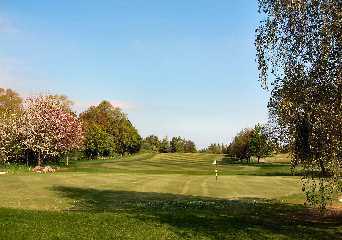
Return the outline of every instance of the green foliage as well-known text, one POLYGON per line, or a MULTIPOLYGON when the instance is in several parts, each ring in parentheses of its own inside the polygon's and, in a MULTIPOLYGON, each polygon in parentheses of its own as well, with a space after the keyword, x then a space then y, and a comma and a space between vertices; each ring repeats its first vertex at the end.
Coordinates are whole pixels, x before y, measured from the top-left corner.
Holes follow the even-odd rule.
POLYGON ((24 140, 23 136, 23 132, 21 127, 23 123, 18 119, 20 119, 19 115, 15 113, 11 113, 7 111, 3 111, 5 112, 0 113, 0 163, 11 162, 16 162, 20 160, 24 156, 25 148, 23 141, 24 140))
POLYGON ((111 133, 116 133, 112 136, 114 137, 115 145, 115 152, 122 155, 127 154, 133 154, 139 152, 141 148, 142 139, 137 130, 127 118, 122 118, 119 122, 117 126, 117 129, 112 129, 111 133))
POLYGON ((186 140, 185 143, 184 149, 185 153, 196 153, 197 151, 196 146, 194 142, 190 140, 186 140))
POLYGON ((0 114, 5 113, 3 112, 10 113, 17 113, 21 111, 22 109, 22 103, 23 101, 19 94, 14 91, 10 89, 6 89, 0 88, 0 114))
POLYGON ((154 135, 151 135, 142 140, 142 150, 146 151, 159 152, 161 147, 161 143, 158 137, 154 135))
POLYGON ((281 0, 259 0, 259 7, 263 18, 257 30, 256 42, 257 56, 260 73, 260 80, 264 88, 271 86, 271 98, 269 104, 270 114, 288 134, 289 146, 292 152, 293 166, 303 166, 307 175, 303 179, 303 189, 307 194, 308 203, 318 206, 323 209, 336 193, 342 191, 339 187, 341 183, 342 135, 342 70, 342 24, 341 19, 342 5, 341 1, 328 0, 287 1, 281 0))
POLYGON ((219 144, 213 143, 215 144, 211 144, 206 148, 201 150, 201 152, 205 153, 220 154, 228 154, 229 152, 229 146, 223 144, 219 144))
POLYGON ((171 152, 176 153, 193 153, 197 152, 196 148, 195 143, 190 140, 187 140, 180 137, 173 137, 170 143, 170 148, 171 152))
POLYGON ((87 157, 92 158, 96 158, 99 156, 111 156, 115 149, 113 137, 102 129, 101 126, 100 126, 96 124, 92 124, 87 127, 87 129, 85 137, 86 138, 85 143, 85 153, 87 157))
POLYGON ((160 147, 159 152, 162 153, 167 153, 171 152, 171 148, 170 141, 169 142, 168 137, 165 137, 160 143, 160 147))
POLYGON ((257 124, 253 130, 251 138, 249 142, 249 146, 250 152, 251 155, 257 157, 259 164, 260 158, 266 157, 271 155, 273 151, 273 147, 271 141, 269 140, 267 135, 266 135, 264 127, 259 124, 257 124))
POLYGON ((251 156, 250 143, 253 133, 253 129, 244 129, 236 135, 233 141, 229 147, 230 151, 230 155, 241 160, 245 159, 248 161, 249 161, 251 156))
POLYGON ((185 140, 180 137, 173 137, 171 140, 170 144, 171 150, 171 152, 176 153, 176 152, 179 153, 184 153, 185 151, 185 140))
POLYGON ((112 106, 110 102, 106 101, 102 101, 98 106, 93 106, 91 107, 80 115, 80 118, 83 122, 86 130, 93 127, 94 125, 98 126, 96 132, 101 132, 101 138, 98 138, 95 140, 90 139, 92 136, 96 137, 96 134, 91 134, 87 135, 88 139, 85 141, 90 142, 98 142, 96 146, 101 146, 102 150, 97 149, 97 154, 105 154, 101 156, 113 153, 114 152, 122 155, 127 154, 131 154, 135 153, 139 151, 141 146, 141 138, 137 131, 124 113, 118 108, 112 106), (102 139, 104 142, 99 144, 98 139, 102 139), (105 145, 106 151, 102 151, 105 145))
POLYGON ((24 147, 22 143, 22 134, 19 129, 22 124, 19 120, 22 113, 22 103, 23 101, 19 94, 14 91, 10 89, 4 89, 0 88, 0 164, 6 162, 11 162, 20 160, 24 153, 24 147))

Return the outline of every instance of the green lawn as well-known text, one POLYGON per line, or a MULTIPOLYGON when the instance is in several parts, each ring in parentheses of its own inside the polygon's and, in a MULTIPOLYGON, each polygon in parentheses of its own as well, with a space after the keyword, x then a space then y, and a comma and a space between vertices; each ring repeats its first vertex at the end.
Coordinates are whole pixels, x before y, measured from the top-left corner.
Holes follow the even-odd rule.
POLYGON ((20 170, 15 174, 0 175, 0 239, 335 239, 342 237, 341 218, 337 217, 317 219, 309 210, 304 208, 299 177, 292 176, 287 162, 283 160, 269 159, 261 164, 229 164, 225 156, 206 154, 151 154, 147 153, 119 159, 73 162, 70 167, 53 174, 39 175, 20 170), (213 160, 219 160, 220 177, 216 183, 214 174, 213 160))

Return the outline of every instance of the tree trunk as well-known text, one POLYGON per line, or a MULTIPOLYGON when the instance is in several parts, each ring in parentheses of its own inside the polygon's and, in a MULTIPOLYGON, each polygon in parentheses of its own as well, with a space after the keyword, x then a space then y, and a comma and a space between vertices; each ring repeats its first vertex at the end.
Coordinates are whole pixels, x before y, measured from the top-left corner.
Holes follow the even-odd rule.
POLYGON ((326 177, 326 171, 322 160, 320 158, 319 160, 319 164, 321 169, 322 177, 326 177))
POLYGON ((258 158, 258 165, 260 162, 260 156, 256 157, 258 158))
POLYGON ((41 166, 42 164, 41 158, 41 154, 39 153, 38 152, 38 157, 37 162, 38 166, 41 166))

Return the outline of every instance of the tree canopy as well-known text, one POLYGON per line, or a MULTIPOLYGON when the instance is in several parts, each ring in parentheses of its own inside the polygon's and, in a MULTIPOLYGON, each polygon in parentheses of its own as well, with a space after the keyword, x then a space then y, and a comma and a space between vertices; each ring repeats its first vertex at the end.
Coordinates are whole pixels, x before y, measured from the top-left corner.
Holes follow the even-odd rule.
POLYGON ((253 133, 253 129, 245 128, 247 129, 245 129, 241 131, 236 135, 229 148, 230 150, 230 154, 236 158, 240 159, 242 161, 243 159, 247 159, 245 160, 249 161, 251 157, 250 142, 253 133))
POLYGON ((306 193, 308 202, 314 205, 318 205, 323 209, 336 192, 341 191, 342 125, 342 67, 341 63, 342 59, 342 2, 334 0, 307 0, 303 1, 273 0, 259 0, 259 9, 263 18, 256 32, 256 41, 257 57, 260 74, 260 80, 263 87, 271 89, 271 98, 269 104, 270 114, 289 135, 289 145, 292 152, 292 162, 294 167, 300 165, 305 169, 305 175, 303 182, 303 189, 306 193))
POLYGON ((142 148, 142 149, 147 151, 158 152, 160 151, 161 143, 158 137, 154 135, 151 135, 143 139, 142 148))
POLYGON ((224 144, 220 144, 215 143, 211 144, 206 148, 201 150, 201 152, 203 152, 215 154, 228 154, 229 152, 229 146, 224 144))
POLYGON ((86 152, 93 153, 103 154, 103 147, 105 146, 100 147, 99 142, 96 145, 90 137, 101 135, 101 139, 106 139, 103 144, 108 148, 105 152, 112 152, 123 155, 127 153, 131 154, 139 151, 141 146, 141 138, 136 129, 128 119, 126 115, 119 108, 115 107, 108 101, 103 101, 97 106, 92 106, 79 116, 82 121, 86 130, 86 152), (95 151, 94 149, 95 145, 99 148, 95 151), (107 141, 112 141, 112 144, 111 144, 107 141), (94 131, 97 131, 96 135, 94 131))
POLYGON ((258 124, 254 127, 254 128, 251 135, 251 140, 250 138, 249 144, 250 154, 253 156, 257 157, 258 163, 260 162, 260 158, 270 156, 272 153, 273 149, 273 145, 266 133, 265 129, 262 125, 258 124))
POLYGON ((37 158, 39 167, 41 165, 43 160, 48 156, 55 156, 81 147, 83 143, 83 129, 81 124, 76 116, 70 112, 66 110, 64 104, 57 98, 49 96, 40 96, 27 99, 25 103, 25 110, 22 117, 23 132, 24 138, 23 142, 26 148, 27 149, 34 153, 37 158))
POLYGON ((160 145, 160 147, 159 152, 162 153, 167 153, 171 152, 171 147, 170 142, 168 138, 169 137, 165 137, 161 140, 160 145))
POLYGON ((0 158, 6 162, 17 162, 22 161, 29 155, 40 165, 50 157, 56 157, 64 153, 80 148, 83 143, 83 131, 82 126, 75 114, 68 110, 60 99, 50 95, 44 96, 32 97, 25 100, 23 104, 19 96, 15 94, 10 94, 15 97, 6 100, 7 105, 2 105, 2 110, 0 114, 0 158))
POLYGON ((192 153, 197 152, 196 146, 194 142, 190 140, 187 140, 179 136, 178 137, 174 137, 171 139, 170 146, 170 151, 174 153, 192 153))
POLYGON ((23 101, 19 94, 14 91, 10 89, 6 89, 0 88, 0 114, 6 112, 11 113, 20 111, 22 107, 22 103, 23 101))

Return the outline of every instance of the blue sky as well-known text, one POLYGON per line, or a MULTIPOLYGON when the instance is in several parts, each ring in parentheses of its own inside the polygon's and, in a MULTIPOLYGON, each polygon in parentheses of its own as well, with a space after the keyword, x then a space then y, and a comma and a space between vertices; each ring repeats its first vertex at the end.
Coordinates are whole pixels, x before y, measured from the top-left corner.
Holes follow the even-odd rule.
POLYGON ((1 0, 0 5, 0 86, 13 88, 24 95, 44 93, 54 93, 65 94, 75 102, 75 108, 81 110, 104 99, 109 100, 122 107, 142 135, 156 134, 161 137, 180 135, 194 140, 198 146, 202 147, 212 142, 223 142, 228 143, 235 134, 244 127, 250 127, 259 122, 265 122, 267 118, 267 93, 262 90, 258 82, 258 74, 255 61, 254 32, 258 22, 256 1, 248 0, 231 1, 223 0, 187 0, 160 1, 136 0, 105 0, 97 1, 75 0, 44 1, 24 0, 1 0))

